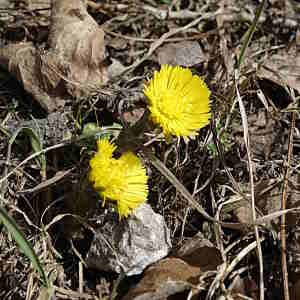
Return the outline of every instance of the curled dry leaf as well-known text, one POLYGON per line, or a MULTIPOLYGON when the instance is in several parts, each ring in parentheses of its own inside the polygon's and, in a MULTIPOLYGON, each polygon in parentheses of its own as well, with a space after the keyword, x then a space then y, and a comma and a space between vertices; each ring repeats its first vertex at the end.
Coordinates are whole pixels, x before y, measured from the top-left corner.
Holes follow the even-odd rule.
POLYGON ((43 108, 49 112, 51 112, 63 105, 63 97, 55 97, 55 91, 51 91, 45 88, 44 89, 43 81, 41 76, 40 59, 39 55, 37 50, 32 43, 28 42, 22 42, 15 44, 10 44, 0 49, 0 65, 7 68, 8 71, 23 85, 24 89, 32 95, 40 104, 43 108))
MULTIPOLYGON (((286 152, 284 140, 284 128, 282 127, 280 122, 275 119, 264 109, 259 109, 257 112, 248 114, 248 121, 250 140, 251 150, 255 159, 260 159, 264 158, 266 160, 273 159, 279 157, 286 152)), ((241 146, 245 156, 245 147, 243 137, 243 126, 238 126, 233 129, 234 134, 236 139, 241 146)))
MULTIPOLYGON (((217 270, 217 267, 223 262, 219 250, 212 245, 209 241, 203 238, 201 234, 198 234, 183 245, 174 256, 164 259, 148 268, 145 272, 144 276, 137 286, 130 290, 123 300, 138 300, 169 299, 168 297, 183 292, 199 284, 201 275, 208 271, 217 270)), ((182 299, 179 295, 178 299, 182 299)))
POLYGON ((72 0, 57 0, 52 2, 50 32, 48 40, 48 49, 42 52, 36 49, 32 43, 23 43, 11 44, 0 49, 0 64, 5 67, 23 85, 25 90, 33 95, 43 108, 49 112, 54 111, 64 104, 64 101, 72 97, 78 97, 87 95, 107 81, 107 68, 104 63, 105 54, 104 32, 87 12, 84 1, 72 0))
POLYGON ((185 262, 178 258, 167 258, 152 266, 145 272, 144 276, 138 285, 127 294, 122 300, 145 300, 168 299, 168 297, 184 291, 188 289, 192 285, 187 281, 194 276, 199 275, 199 268, 190 266, 185 262))
POLYGON ((283 87, 283 89, 286 85, 296 90, 300 93, 300 58, 299 53, 293 52, 287 52, 285 48, 277 53, 270 56, 261 66, 258 71, 258 77, 261 79, 267 79, 272 81, 273 83, 283 87))
MULTIPOLYGON (((105 54, 104 37, 104 32, 87 12, 83 1, 73 0, 67 0, 61 1, 57 0, 53 1, 50 33, 48 41, 51 51, 47 52, 49 58, 51 56, 49 69, 52 61, 54 63, 53 67, 65 74, 67 78, 66 85, 69 93, 74 96, 79 96, 84 93, 88 87, 95 88, 107 81, 107 69, 104 63, 105 54)), ((64 79, 60 77, 60 82, 64 79)))
MULTIPOLYGON (((283 180, 279 178, 277 179, 265 179, 255 184, 255 198, 257 207, 264 216, 274 214, 282 209, 281 208, 282 188, 283 180)), ((232 207, 233 213, 240 222, 245 223, 252 223, 252 215, 250 201, 243 200, 240 196, 233 195, 231 198, 231 203, 227 205, 232 207)), ((287 209, 296 208, 300 206, 300 175, 293 175, 289 178, 287 194, 287 209)), ((296 212, 287 214, 287 229, 295 230, 295 226, 298 226, 300 219, 299 214, 296 212)), ((275 225, 280 223, 280 218, 274 216, 272 221, 275 225)), ((297 245, 297 249, 300 249, 300 238, 297 245)), ((298 267, 300 272, 300 263, 293 265, 298 267)), ((249 195, 250 191, 249 189, 246 195, 249 195)), ((270 224, 268 221, 266 225, 270 224)), ((227 208, 224 210, 229 211, 227 208)))

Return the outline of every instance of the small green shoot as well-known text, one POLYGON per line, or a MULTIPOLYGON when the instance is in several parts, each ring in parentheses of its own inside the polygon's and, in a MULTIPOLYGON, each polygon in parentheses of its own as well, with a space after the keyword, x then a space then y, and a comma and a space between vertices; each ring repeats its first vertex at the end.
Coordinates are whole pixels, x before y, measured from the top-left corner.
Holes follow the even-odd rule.
MULTIPOLYGON (((221 125, 220 121, 216 120, 216 132, 219 137, 219 142, 223 147, 224 151, 228 151, 230 148, 230 146, 228 138, 227 133, 223 131, 220 135, 220 132, 222 128, 222 123, 221 125)), ((207 148, 210 154, 214 157, 216 157, 218 154, 217 148, 213 140, 212 142, 207 145, 207 148)))

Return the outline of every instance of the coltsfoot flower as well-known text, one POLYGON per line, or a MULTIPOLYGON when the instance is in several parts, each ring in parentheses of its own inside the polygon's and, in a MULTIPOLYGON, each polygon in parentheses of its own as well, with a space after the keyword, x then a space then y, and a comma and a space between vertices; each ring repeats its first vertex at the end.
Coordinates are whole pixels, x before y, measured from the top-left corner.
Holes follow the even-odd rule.
POLYGON ((208 124, 211 116, 210 109, 210 91, 203 80, 197 75, 193 75, 189 69, 178 66, 174 67, 167 65, 162 65, 160 72, 155 71, 152 79, 148 81, 144 88, 144 92, 149 101, 149 109, 151 113, 151 118, 154 124, 158 124, 162 127, 165 137, 168 138, 172 135, 179 137, 181 136, 185 138, 196 136, 198 130, 208 124))
POLYGON ((146 201, 148 193, 147 178, 146 171, 139 158, 133 152, 127 152, 117 159, 113 157, 113 154, 116 149, 115 145, 111 143, 106 139, 100 139, 97 143, 98 151, 90 161, 90 165, 89 180, 92 184, 94 188, 100 195, 103 199, 103 206, 107 200, 116 202, 118 211, 120 218, 127 216, 142 203, 146 201))

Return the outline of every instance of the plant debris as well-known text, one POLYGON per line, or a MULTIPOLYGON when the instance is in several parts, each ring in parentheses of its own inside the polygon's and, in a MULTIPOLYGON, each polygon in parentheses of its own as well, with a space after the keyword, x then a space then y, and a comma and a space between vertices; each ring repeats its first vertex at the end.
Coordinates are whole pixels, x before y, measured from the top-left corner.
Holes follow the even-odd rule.
MULTIPOLYGON (((300 95, 300 41, 299 18, 300 6, 297 1, 163 0, 132 1, 103 0, 36 0, 26 1, 0 0, 0 196, 1 206, 16 223, 15 232, 9 232, 8 221, 0 226, 0 299, 124 299, 232 299, 297 300, 300 294, 299 181, 300 139, 299 99, 300 95), (192 75, 202 78, 210 92, 209 103, 210 125, 202 127, 192 139, 164 136, 160 128, 149 121, 149 100, 145 95, 145 87, 154 74, 166 64, 188 68, 192 75), (93 190, 88 180, 90 158, 94 157, 98 138, 110 138, 117 148, 114 154, 116 160, 130 150, 143 162, 147 175, 148 192, 147 203, 137 208, 129 218, 119 220, 114 203, 100 198, 101 190, 93 190), (30 243, 36 257, 25 254, 13 240, 19 234, 30 243), (38 264, 32 264, 32 258, 41 265, 47 278, 47 287, 42 286, 38 264)), ((164 108, 157 106, 163 120, 166 113, 177 114, 179 92, 155 88, 152 100, 169 95, 171 100, 164 108)), ((178 86, 167 75, 164 86, 178 86)), ((201 92, 196 87, 195 94, 201 98, 201 92)), ((186 96, 182 87, 180 101, 186 96)), ((191 109, 188 116, 198 114, 191 109)), ((169 124, 175 118, 168 116, 169 124)), ((190 99, 180 102, 184 106, 190 99)), ((176 123, 177 132, 182 128, 176 123)), ((121 185, 115 184, 116 192, 121 185)))
POLYGON ((66 100, 71 100, 71 97, 77 97, 86 96, 107 82, 107 69, 105 62, 104 32, 86 11, 86 9, 82 1, 54 1, 52 5, 50 29, 47 44, 47 49, 38 49, 33 43, 29 42, 12 43, 0 49, 0 64, 8 70, 40 104, 47 112, 52 112, 55 110, 62 109, 66 100))

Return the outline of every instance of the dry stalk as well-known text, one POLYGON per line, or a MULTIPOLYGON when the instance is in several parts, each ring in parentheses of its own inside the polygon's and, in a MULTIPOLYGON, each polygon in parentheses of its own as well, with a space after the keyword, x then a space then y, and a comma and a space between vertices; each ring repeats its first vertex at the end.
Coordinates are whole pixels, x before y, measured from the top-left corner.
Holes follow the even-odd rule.
MULTIPOLYGON (((192 21, 188 24, 182 27, 170 30, 170 31, 165 33, 157 40, 151 44, 149 49, 148 51, 142 58, 126 68, 119 76, 121 76, 128 72, 133 70, 150 57, 158 47, 159 47, 168 39, 172 36, 173 36, 179 33, 183 32, 188 29, 195 26, 199 23, 204 20, 208 20, 216 16, 218 12, 217 10, 217 12, 209 13, 204 13, 198 18, 192 21)), ((200 11, 202 12, 203 10, 207 8, 205 7, 200 11)))
MULTIPOLYGON (((244 105, 239 92, 238 85, 238 79, 239 77, 238 70, 236 70, 235 75, 235 86, 241 115, 244 134, 244 140, 247 153, 248 164, 250 181, 251 197, 252 223, 255 224, 256 222, 255 194, 254 189, 254 185, 253 166, 251 158, 251 151, 249 135, 248 124, 247 117, 244 105)), ((264 298, 263 264, 263 260, 261 247, 259 234, 258 230, 258 226, 254 225, 254 230, 257 247, 257 252, 259 264, 260 284, 259 283, 260 289, 260 300, 263 300, 264 298)))
MULTIPOLYGON (((199 33, 195 34, 194 32, 192 36, 174 38, 170 38, 163 41, 165 42, 169 42, 167 43, 174 42, 179 42, 193 40, 197 40, 208 37, 208 36, 216 34, 217 31, 214 29, 207 32, 199 33)), ((104 29, 105 33, 123 39, 137 42, 152 43, 156 41, 157 41, 157 39, 151 38, 145 38, 135 37, 119 34, 115 32, 111 31, 107 29, 104 29)))
MULTIPOLYGON (((220 225, 220 224, 215 223, 217 224, 214 224, 214 230, 216 238, 217 245, 219 250, 220 250, 223 262, 226 263, 227 263, 226 254, 224 250, 224 247, 222 237, 222 229, 220 225)), ((214 212, 215 217, 218 222, 220 222, 220 214, 218 213, 218 209, 217 204, 215 200, 214 194, 212 186, 210 186, 210 193, 212 201, 214 212)))
POLYGON ((22 166, 26 164, 26 163, 32 159, 37 157, 42 154, 44 154, 49 151, 60 148, 66 145, 68 143, 64 142, 46 148, 29 156, 24 160, 20 163, 12 170, 0 179, 0 184, 4 182, 22 166))
MULTIPOLYGON (((281 240, 281 255, 282 273, 283 279, 284 295, 284 299, 286 300, 290 299, 289 295, 288 276, 287 264, 286 255, 286 215, 284 214, 281 218, 280 234, 281 240)), ((287 194, 288 188, 288 181, 289 177, 291 160, 293 148, 293 133, 295 129, 296 113, 294 110, 292 113, 292 123, 290 128, 288 144, 288 153, 285 173, 281 201, 281 209, 284 210, 286 209, 287 194)), ((291 95, 294 101, 292 102, 296 103, 293 91, 291 91, 291 95)))

